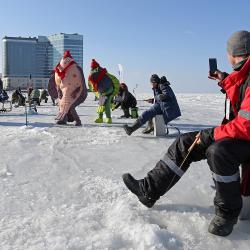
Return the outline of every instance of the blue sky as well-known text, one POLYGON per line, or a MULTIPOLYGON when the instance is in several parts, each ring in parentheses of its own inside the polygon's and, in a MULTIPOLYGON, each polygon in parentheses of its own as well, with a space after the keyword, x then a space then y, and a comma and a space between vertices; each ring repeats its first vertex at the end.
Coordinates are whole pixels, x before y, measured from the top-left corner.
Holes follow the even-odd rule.
MULTIPOLYGON (((60 0, 49 0, 38 1, 24 0, 20 1, 16 0, 0 0, 1 11, 0 18, 0 37, 7 36, 26 36, 49 35, 62 32, 67 33, 78 33, 84 35, 84 72, 87 77, 91 59, 94 58, 111 73, 118 75, 118 63, 123 64, 125 81, 131 89, 138 83, 138 91, 150 92, 149 78, 151 74, 156 73, 160 75, 166 75, 176 92, 218 92, 217 84, 207 78, 209 57, 216 57, 218 62, 218 68, 230 73, 231 69, 226 56, 226 41, 233 32, 241 29, 250 30, 250 18, 249 14, 250 0, 216 0, 207 1, 203 0, 92 0, 74 0, 70 1, 60 0)), ((2 62, 0 58, 0 68, 2 68, 2 62)))

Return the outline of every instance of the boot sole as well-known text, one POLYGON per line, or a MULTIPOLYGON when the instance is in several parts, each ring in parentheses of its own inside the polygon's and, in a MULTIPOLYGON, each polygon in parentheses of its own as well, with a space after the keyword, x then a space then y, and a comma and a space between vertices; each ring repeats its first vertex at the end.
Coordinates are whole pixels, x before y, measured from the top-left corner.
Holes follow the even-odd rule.
POLYGON ((208 232, 215 235, 225 237, 231 234, 233 230, 234 225, 238 222, 236 221, 237 222, 232 222, 234 223, 230 225, 233 227, 228 230, 223 229, 222 226, 219 226, 215 224, 213 225, 210 224, 208 228, 208 232))
POLYGON ((125 124, 123 127, 126 133, 126 134, 130 136, 132 133, 133 132, 129 132, 127 129, 127 126, 125 124))

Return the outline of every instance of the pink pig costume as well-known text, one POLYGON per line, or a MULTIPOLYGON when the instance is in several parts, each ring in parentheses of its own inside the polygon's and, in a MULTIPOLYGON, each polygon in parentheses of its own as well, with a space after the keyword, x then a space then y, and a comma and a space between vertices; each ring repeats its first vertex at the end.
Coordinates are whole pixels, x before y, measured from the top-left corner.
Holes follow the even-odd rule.
POLYGON ((55 72, 52 76, 49 81, 49 85, 48 87, 49 93, 53 99, 59 98, 58 107, 59 105, 59 112, 56 118, 58 124, 64 125, 68 122, 72 122, 75 121, 75 126, 81 126, 81 121, 75 109, 75 107, 84 102, 87 96, 87 89, 83 72, 81 68, 76 63, 72 57, 69 51, 66 51, 63 57, 60 62, 55 68, 55 72))

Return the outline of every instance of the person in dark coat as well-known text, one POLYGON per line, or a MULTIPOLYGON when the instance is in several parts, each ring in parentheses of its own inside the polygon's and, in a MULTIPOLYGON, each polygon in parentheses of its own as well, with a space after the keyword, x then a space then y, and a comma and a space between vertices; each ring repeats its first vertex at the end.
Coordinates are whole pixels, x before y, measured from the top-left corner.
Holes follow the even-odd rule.
POLYGON ((121 82, 118 95, 115 98, 114 104, 115 104, 114 108, 111 110, 114 110, 120 107, 120 106, 124 113, 125 114, 120 117, 122 118, 127 118, 131 117, 129 110, 131 108, 135 108, 137 104, 136 98, 128 91, 128 88, 126 84, 121 82))
POLYGON ((9 97, 6 91, 4 90, 0 90, 0 103, 2 103, 2 107, 0 108, 0 112, 4 112, 9 111, 11 110, 11 106, 10 109, 6 109, 4 106, 5 102, 8 102, 6 101, 10 98, 9 97))
POLYGON ((54 106, 55 106, 55 102, 58 97, 58 92, 57 87, 55 81, 55 72, 53 71, 52 70, 51 74, 48 84, 48 92, 51 98, 53 105, 54 106))
MULTIPOLYGON (((234 226, 237 222, 242 206, 242 194, 248 193, 250 196, 250 173, 249 169, 250 157, 250 72, 250 32, 246 31, 237 31, 229 39, 227 45, 228 58, 235 72, 228 74, 218 71, 209 74, 209 78, 217 80, 224 93, 226 93, 226 108, 225 117, 222 124, 216 127, 194 132, 187 133, 182 135, 172 143, 167 152, 151 171, 149 171, 146 177, 140 180, 134 179, 132 175, 128 174, 123 175, 124 182, 130 191, 134 193, 145 206, 152 207, 156 201, 174 186, 186 172, 191 163, 206 159, 210 168, 215 185, 216 192, 214 200, 215 212, 215 216, 210 223, 208 230, 210 233, 221 236, 228 236, 232 231, 234 226), (241 184, 240 177, 239 167, 242 163, 243 175, 241 184), (191 145, 195 145, 190 154, 186 157, 191 145)), ((250 208, 247 209, 249 214, 250 208)))
POLYGON ((1 90, 3 91, 0 91, 0 102, 4 102, 8 100, 9 98, 9 97, 6 91, 5 90, 1 90))
POLYGON ((160 115, 162 114, 166 125, 171 121, 182 115, 181 114, 180 109, 177 100, 173 91, 169 85, 171 84, 166 80, 167 81, 161 81, 161 80, 157 74, 153 74, 150 79, 152 86, 154 94, 154 99, 155 101, 152 107, 142 113, 136 121, 132 126, 124 125, 125 132, 129 135, 130 135, 148 121, 153 119, 156 115, 160 115))
POLYGON ((25 106, 25 97, 24 97, 20 88, 20 87, 16 89, 12 94, 12 96, 11 100, 12 104, 17 103, 17 106, 25 106))
POLYGON ((42 88, 40 95, 40 102, 41 104, 42 100, 46 101, 44 102, 47 103, 49 94, 48 95, 48 91, 44 88, 42 88))
POLYGON ((28 98, 29 105, 36 104, 39 106, 40 106, 40 92, 37 88, 33 88, 31 85, 27 90, 28 98))
MULTIPOLYGON (((153 119, 150 119, 147 124, 146 128, 141 132, 144 134, 149 134, 153 132, 154 132, 154 128, 153 119)), ((167 80, 165 76, 162 76, 160 80, 162 82, 160 83, 164 83, 166 82, 169 86, 170 84, 167 80)), ((148 99, 144 100, 149 103, 154 104, 154 98, 150 98, 148 99)), ((167 132, 168 134, 168 129, 167 132)))

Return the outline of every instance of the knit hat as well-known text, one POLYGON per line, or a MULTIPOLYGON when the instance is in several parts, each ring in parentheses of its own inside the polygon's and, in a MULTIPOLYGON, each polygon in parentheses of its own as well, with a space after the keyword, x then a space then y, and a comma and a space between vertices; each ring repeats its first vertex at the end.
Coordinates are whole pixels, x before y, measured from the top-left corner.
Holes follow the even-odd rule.
POLYGON ((150 79, 151 84, 152 83, 155 83, 160 84, 160 79, 158 75, 157 74, 153 74, 150 79))
POLYGON ((91 69, 95 69, 96 68, 101 66, 96 62, 96 60, 95 59, 92 59, 91 65, 91 69))
POLYGON ((238 31, 232 34, 230 38, 228 39, 227 44, 227 51, 230 55, 235 56, 242 56, 250 54, 250 32, 243 30, 239 31, 238 31))

